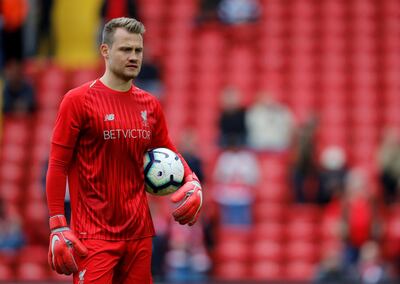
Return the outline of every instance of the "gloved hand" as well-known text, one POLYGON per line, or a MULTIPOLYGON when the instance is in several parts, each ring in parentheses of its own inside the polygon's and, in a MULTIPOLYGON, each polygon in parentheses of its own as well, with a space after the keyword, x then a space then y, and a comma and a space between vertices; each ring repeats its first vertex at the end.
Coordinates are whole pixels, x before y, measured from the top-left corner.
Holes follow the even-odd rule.
POLYGON ((187 224, 190 226, 194 225, 196 222, 203 202, 202 191, 201 185, 196 175, 194 173, 189 175, 185 178, 185 182, 183 186, 176 191, 171 197, 171 201, 175 203, 181 202, 181 204, 174 210, 172 214, 175 220, 182 225, 187 224))
POLYGON ((74 234, 67 225, 66 221, 65 216, 61 215, 56 215, 51 217, 49 221, 51 230, 48 256, 48 260, 51 267, 55 271, 60 274, 64 274, 69 275, 78 271, 78 267, 74 258, 73 253, 73 249, 81 256, 85 256, 89 253, 87 249, 82 243, 74 234))

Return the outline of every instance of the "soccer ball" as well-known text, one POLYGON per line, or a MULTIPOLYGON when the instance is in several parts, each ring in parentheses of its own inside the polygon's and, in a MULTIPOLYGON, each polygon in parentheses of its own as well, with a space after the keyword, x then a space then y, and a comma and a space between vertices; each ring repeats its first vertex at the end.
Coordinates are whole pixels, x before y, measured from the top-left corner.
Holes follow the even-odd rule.
POLYGON ((147 152, 144 157, 144 165, 145 185, 146 191, 152 194, 161 196, 169 194, 177 190, 182 184, 184 176, 184 168, 181 160, 177 154, 169 149, 165 148, 156 148, 147 152))

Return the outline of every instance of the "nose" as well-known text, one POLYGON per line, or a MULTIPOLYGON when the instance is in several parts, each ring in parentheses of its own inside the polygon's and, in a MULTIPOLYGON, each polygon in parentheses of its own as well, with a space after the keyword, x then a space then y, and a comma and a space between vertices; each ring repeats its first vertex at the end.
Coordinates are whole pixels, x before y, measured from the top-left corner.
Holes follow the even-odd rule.
POLYGON ((129 61, 132 62, 137 62, 139 58, 137 54, 134 52, 132 52, 129 57, 129 61))

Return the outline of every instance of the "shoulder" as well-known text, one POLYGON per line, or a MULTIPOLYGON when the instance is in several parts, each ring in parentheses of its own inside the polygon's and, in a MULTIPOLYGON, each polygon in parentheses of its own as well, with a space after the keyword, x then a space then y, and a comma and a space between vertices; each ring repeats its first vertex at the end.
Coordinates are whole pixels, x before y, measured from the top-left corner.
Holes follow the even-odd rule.
POLYGON ((90 81, 70 90, 65 94, 62 100, 62 105, 73 105, 77 107, 81 107, 85 102, 85 98, 87 97, 88 92, 92 86, 96 81, 95 79, 94 81, 90 81))
POLYGON ((134 87, 133 92, 138 96, 145 102, 148 104, 153 106, 154 108, 161 109, 161 104, 157 97, 150 93, 146 91, 135 86, 134 87))
POLYGON ((61 108, 72 107, 73 107, 78 110, 82 110, 82 107, 85 103, 85 99, 91 86, 95 81, 91 81, 84 84, 70 90, 66 93, 62 99, 61 106, 61 108))
POLYGON ((90 81, 79 86, 70 90, 65 94, 64 99, 73 100, 79 100, 84 98, 90 89, 96 81, 95 79, 94 81, 90 81))

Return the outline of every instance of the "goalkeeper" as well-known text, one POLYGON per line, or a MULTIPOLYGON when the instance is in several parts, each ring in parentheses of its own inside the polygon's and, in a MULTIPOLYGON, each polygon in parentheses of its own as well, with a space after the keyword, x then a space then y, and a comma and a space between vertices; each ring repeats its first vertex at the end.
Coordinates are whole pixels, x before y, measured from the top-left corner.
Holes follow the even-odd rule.
MULTIPOLYGON (((151 148, 164 147, 177 151, 169 138, 165 120, 159 102, 151 95, 133 85, 133 80, 139 74, 143 57, 143 34, 145 29, 142 23, 132 18, 117 18, 108 22, 104 28, 100 51, 105 61, 105 71, 102 77, 71 90, 64 97, 59 109, 52 137, 46 188, 48 205, 50 216, 49 223, 51 231, 49 250, 49 265, 60 274, 73 275, 73 284, 88 284, 117 283, 142 284, 152 283, 151 271, 152 237, 155 233, 144 188, 143 159, 144 153, 151 148), (69 185, 72 215, 70 229, 64 216, 64 199, 67 179, 69 185)), ((202 204, 202 195, 201 186, 196 176, 182 158, 185 169, 185 184, 171 196, 171 200, 178 204, 172 214, 175 220, 181 224, 193 225, 196 221, 202 204)))

